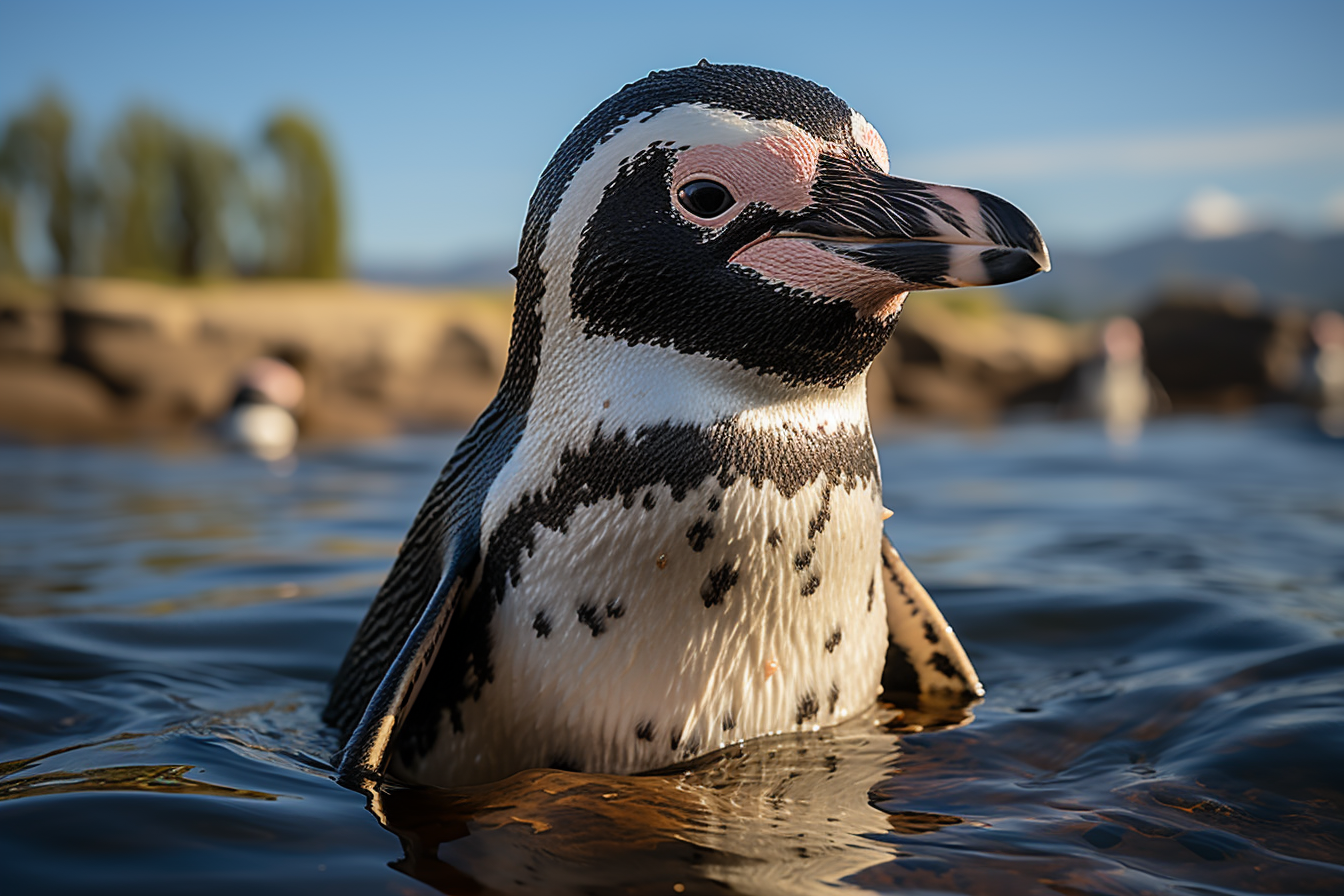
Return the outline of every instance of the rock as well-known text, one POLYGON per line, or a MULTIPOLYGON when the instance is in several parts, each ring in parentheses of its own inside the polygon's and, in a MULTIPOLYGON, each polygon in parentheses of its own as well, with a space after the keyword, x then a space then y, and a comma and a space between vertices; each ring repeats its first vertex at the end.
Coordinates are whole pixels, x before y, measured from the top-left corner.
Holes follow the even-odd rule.
POLYGON ((1162 384, 1176 410, 1237 410, 1265 401, 1286 398, 1295 387, 1307 341, 1307 318, 1292 309, 1275 313, 1257 310, 1251 302, 1238 295, 1188 291, 1160 294, 1148 311, 1137 318, 1143 332, 1148 367, 1162 384))
MULTIPOLYGON (((308 392, 297 414, 303 434, 332 437, 386 433, 402 426, 469 426, 493 395, 501 377, 508 344, 511 304, 506 293, 430 293, 345 283, 269 282, 182 287, 131 281, 66 281, 43 298, 0 289, 0 362, 45 365, 56 370, 42 388, 79 381, 83 404, 64 402, 81 422, 74 428, 85 438, 95 431, 106 437, 197 428, 222 416, 231 401, 239 371, 256 356, 274 356, 292 363, 304 376, 308 392), (92 413, 94 403, 111 409, 110 413, 92 413)), ((32 431, 33 402, 17 394, 18 380, 7 377, 0 406, 0 426, 23 434, 32 431)), ((34 366, 23 377, 30 384, 42 379, 34 366)))
POLYGON ((879 356, 870 379, 881 393, 890 395, 900 411, 972 424, 990 423, 1008 406, 1034 400, 1050 401, 1074 368, 1091 350, 1088 329, 1041 316, 1014 312, 1003 307, 993 292, 983 291, 913 293, 907 301, 893 339, 879 356))
POLYGON ((0 358, 46 359, 53 362, 62 349, 61 327, 58 310, 46 294, 31 284, 7 278, 0 278, 0 358))
POLYGON ((114 398, 98 380, 85 372, 46 360, 0 356, 0 426, 22 437, 36 441, 86 441, 124 436, 126 431, 114 398))

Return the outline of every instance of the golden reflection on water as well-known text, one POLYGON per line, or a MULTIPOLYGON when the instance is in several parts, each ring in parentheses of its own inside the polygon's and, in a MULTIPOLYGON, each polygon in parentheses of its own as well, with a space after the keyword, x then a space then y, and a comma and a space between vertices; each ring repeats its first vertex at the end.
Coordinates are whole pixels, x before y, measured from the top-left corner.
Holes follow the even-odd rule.
MULTIPOLYGON (((250 799, 272 801, 278 798, 273 794, 218 785, 191 779, 185 776, 195 768, 190 765, 131 765, 114 767, 84 769, 76 772, 56 771, 7 780, 0 780, 0 801, 28 797, 99 791, 139 791, 250 799)), ((0 768, 0 778, 6 774, 0 768)))
POLYGON ((886 776, 899 772, 899 732, 951 727, 971 721, 967 711, 920 712, 883 706, 840 726, 815 733, 764 738, 722 750, 662 773, 638 776, 584 774, 545 769, 525 771, 496 784, 450 790, 389 786, 369 789, 370 807, 383 825, 399 837, 405 854, 392 867, 447 892, 457 892, 468 883, 503 892, 589 892, 606 888, 696 893, 743 889, 761 892, 815 891, 818 881, 836 882, 890 858, 891 848, 876 838, 893 830, 914 834, 962 823, 951 814, 904 811, 888 814, 872 806, 870 789, 886 776))

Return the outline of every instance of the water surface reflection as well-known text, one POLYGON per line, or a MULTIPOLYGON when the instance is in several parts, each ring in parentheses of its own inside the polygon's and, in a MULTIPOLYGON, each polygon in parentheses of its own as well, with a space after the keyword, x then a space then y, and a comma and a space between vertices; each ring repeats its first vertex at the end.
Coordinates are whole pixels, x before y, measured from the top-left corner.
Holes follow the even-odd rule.
POLYGON ((964 892, 968 893, 1341 892, 1344 880, 1344 452, 1289 419, 1160 421, 1127 459, 1113 457, 1091 427, 1048 424, 1007 429, 984 441, 933 433, 883 445, 889 532, 956 625, 989 688, 972 721, 886 707, 825 732, 758 740, 656 775, 618 777, 535 770, 489 786, 452 791, 385 787, 373 799, 335 784, 329 758, 335 744, 318 719, 327 681, 452 439, 430 435, 304 454, 285 476, 256 461, 206 450, 166 455, 155 450, 0 447, 0 851, 8 892, 586 892, 964 892))

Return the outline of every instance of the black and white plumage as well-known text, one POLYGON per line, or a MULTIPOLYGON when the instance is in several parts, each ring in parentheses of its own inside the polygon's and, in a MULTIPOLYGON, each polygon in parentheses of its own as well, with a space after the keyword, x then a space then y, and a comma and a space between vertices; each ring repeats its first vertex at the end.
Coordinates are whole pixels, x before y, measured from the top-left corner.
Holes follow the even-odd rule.
POLYGON ((293 366, 276 358, 259 357, 251 360, 240 373, 232 404, 220 425, 221 433, 229 443, 268 461, 282 460, 292 453, 298 439, 299 429, 293 413, 302 401, 305 389, 303 377, 293 366))
POLYGON ((700 64, 629 84, 583 120, 555 154, 532 197, 520 249, 514 330, 501 391, 452 456, 421 511, 335 679, 325 718, 347 735, 342 774, 456 784, 495 779, 534 765, 623 773, 654 768, 753 736, 832 724, 873 704, 886 683, 934 697, 965 702, 982 689, 952 630, 883 536, 880 476, 866 412, 864 373, 891 333, 907 290, 1007 282, 1049 267, 1039 232, 1019 210, 989 194, 890 177, 882 140, 865 120, 824 87, 756 67, 700 64))

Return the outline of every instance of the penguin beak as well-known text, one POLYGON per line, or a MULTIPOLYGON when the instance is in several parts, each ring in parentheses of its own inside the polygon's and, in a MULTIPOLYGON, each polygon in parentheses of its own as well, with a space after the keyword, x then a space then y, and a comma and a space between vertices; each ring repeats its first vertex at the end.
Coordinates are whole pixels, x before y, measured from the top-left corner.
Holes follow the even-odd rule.
POLYGON ((1049 255, 1038 229, 1023 212, 1001 198, 978 190, 924 183, 891 176, 836 158, 824 156, 812 192, 815 202, 798 218, 778 229, 771 237, 804 239, 841 258, 896 277, 910 290, 1007 284, 1050 269, 1049 255))

